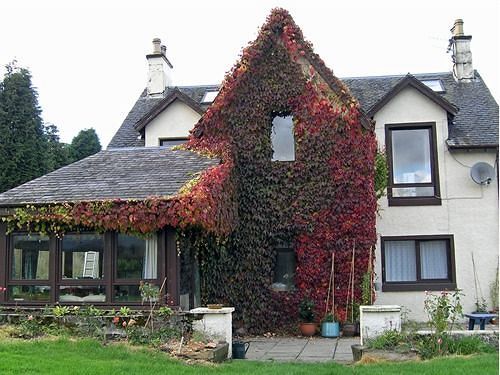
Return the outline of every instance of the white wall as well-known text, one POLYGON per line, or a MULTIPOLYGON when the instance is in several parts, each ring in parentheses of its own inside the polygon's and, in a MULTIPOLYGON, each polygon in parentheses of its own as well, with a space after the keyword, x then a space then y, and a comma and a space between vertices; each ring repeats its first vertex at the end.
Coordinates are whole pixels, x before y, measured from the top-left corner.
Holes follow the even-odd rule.
POLYGON ((175 100, 161 113, 146 126, 145 133, 145 147, 159 146, 159 138, 171 138, 188 137, 190 131, 201 117, 199 114, 187 105, 179 100, 175 100))
MULTIPOLYGON (((474 311, 475 295, 471 255, 473 251, 483 296, 490 304, 489 285, 494 279, 498 260, 498 190, 496 178, 489 186, 476 185, 470 178, 470 166, 479 161, 495 165, 495 153, 480 151, 454 151, 452 155, 444 142, 448 137, 447 112, 413 88, 405 88, 374 116, 379 147, 385 147, 385 123, 436 122, 438 162, 442 206, 418 206, 388 207, 387 197, 379 199, 380 215, 377 219, 378 241, 376 255, 376 263, 377 283, 382 284, 380 241, 381 236, 427 235, 448 234, 454 235, 456 280, 458 288, 462 289, 466 295, 463 299, 464 312, 474 311)), ((395 304, 404 306, 411 311, 408 318, 416 320, 427 320, 423 307, 425 292, 386 292, 378 291, 376 304, 395 304)))

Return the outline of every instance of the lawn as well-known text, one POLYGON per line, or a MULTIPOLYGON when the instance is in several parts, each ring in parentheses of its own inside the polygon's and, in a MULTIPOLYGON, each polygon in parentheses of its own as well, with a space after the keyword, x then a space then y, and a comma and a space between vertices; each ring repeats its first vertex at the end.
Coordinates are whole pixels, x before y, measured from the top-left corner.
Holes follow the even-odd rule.
POLYGON ((169 359, 166 354, 138 347, 129 347, 119 344, 112 344, 105 346, 95 340, 72 340, 66 339, 26 341, 18 340, 0 340, 0 374, 73 374, 77 375, 90 374, 128 374, 173 374, 177 375, 188 374, 301 374, 313 373, 317 375, 324 374, 368 374, 372 375, 383 374, 481 374, 498 374, 498 354, 485 354, 467 357, 456 357, 437 359, 428 361, 399 364, 393 363, 382 363, 366 365, 344 366, 333 363, 317 364, 235 361, 219 365, 195 365, 169 359))

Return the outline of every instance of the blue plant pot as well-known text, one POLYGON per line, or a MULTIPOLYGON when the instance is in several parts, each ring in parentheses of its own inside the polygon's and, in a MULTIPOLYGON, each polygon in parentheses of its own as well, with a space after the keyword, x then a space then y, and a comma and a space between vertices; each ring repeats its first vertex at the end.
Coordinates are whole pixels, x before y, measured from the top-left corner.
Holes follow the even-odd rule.
POLYGON ((321 336, 324 337, 332 338, 337 337, 340 335, 340 326, 338 322, 323 322, 321 326, 321 336))

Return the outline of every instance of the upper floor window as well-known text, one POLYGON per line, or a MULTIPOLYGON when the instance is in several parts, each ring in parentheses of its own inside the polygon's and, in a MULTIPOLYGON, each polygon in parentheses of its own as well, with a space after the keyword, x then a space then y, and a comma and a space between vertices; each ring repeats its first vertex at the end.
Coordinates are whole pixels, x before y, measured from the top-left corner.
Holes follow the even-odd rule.
POLYGON ((386 124, 386 144, 389 167, 389 176, 388 193, 389 205, 440 205, 438 172, 435 123, 414 123, 410 124, 386 124))
POLYGON ((295 143, 294 136, 293 117, 289 115, 290 116, 275 116, 272 122, 271 139, 273 151, 272 161, 295 161, 295 143))

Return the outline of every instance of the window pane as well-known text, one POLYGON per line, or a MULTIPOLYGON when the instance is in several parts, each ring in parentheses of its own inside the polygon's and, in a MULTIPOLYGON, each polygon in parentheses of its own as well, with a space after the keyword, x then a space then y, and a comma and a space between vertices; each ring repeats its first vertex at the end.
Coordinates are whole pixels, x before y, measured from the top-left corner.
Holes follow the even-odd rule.
POLYGON ((8 287, 9 299, 16 301, 49 301, 50 297, 50 286, 39 286, 17 285, 13 285, 8 287))
POLYGON ((105 293, 105 288, 102 286, 60 286, 60 293, 59 302, 79 302, 86 303, 105 302, 106 298, 105 293))
POLYGON ((392 188, 392 196, 395 197, 415 197, 434 196, 434 187, 412 187, 410 188, 392 188))
POLYGON ((420 242, 421 272, 421 279, 448 279, 448 270, 447 247, 447 242, 443 240, 437 240, 435 241, 424 241, 420 242))
POLYGON ((431 172, 430 143, 430 129, 409 129, 407 130, 392 130, 392 145, 393 175, 394 183, 432 183, 431 172))
POLYGON ((142 300, 140 291, 138 285, 116 285, 114 288, 114 295, 113 299, 117 302, 141 302, 142 300))
POLYGON ((119 233, 118 240, 116 265, 117 269, 117 278, 122 279, 157 279, 157 236, 155 235, 148 239, 144 239, 119 233))
POLYGON ((182 139, 160 139, 160 146, 165 147, 171 147, 182 144, 186 143, 187 139, 188 138, 184 138, 182 139))
POLYGON ((415 241, 384 241, 385 253, 385 274, 387 282, 416 281, 416 258, 415 241))
POLYGON ((294 277, 296 265, 295 254, 294 249, 277 249, 274 278, 272 287, 276 290, 289 290, 293 289, 294 285, 294 277))
POLYGON ((49 238, 45 236, 21 234, 15 234, 12 236, 13 242, 13 250, 11 254, 11 279, 16 280, 31 280, 38 279, 47 280, 49 277, 49 238))
POLYGON ((278 116, 272 120, 271 140, 273 149, 273 154, 272 161, 295 161, 295 145, 293 127, 293 116, 282 117, 278 116))
POLYGON ((67 279, 101 279, 103 276, 103 235, 92 233, 82 233, 80 234, 68 234, 63 237, 62 246, 62 253, 61 266, 62 278, 67 279))

